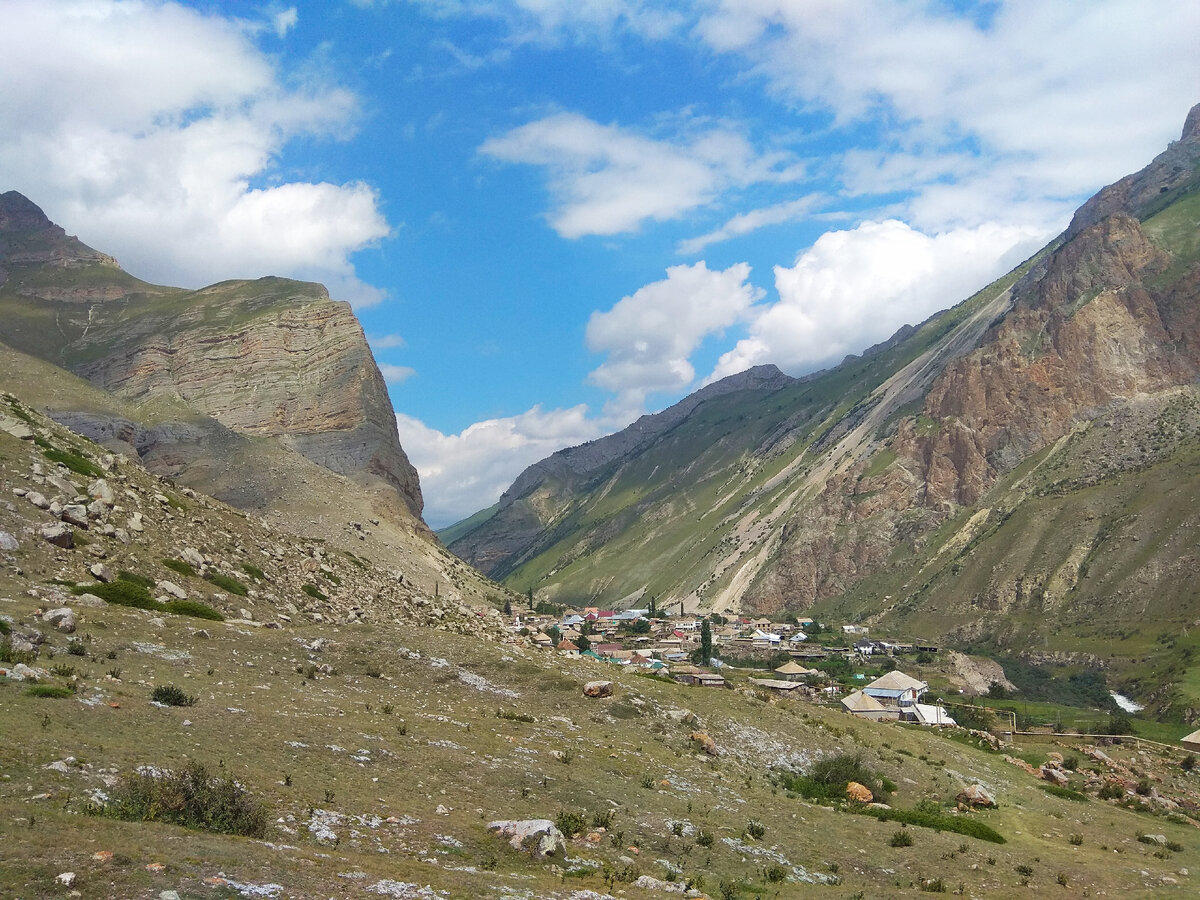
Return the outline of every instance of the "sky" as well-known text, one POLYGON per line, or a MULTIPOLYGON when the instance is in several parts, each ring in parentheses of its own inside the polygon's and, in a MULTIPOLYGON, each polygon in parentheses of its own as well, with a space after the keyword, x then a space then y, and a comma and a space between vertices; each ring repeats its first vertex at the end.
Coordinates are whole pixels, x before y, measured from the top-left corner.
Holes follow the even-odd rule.
POLYGON ((148 281, 189 287, 272 274, 318 281, 355 307, 389 387, 403 446, 421 475, 428 523, 441 528, 493 503, 523 468, 555 451, 612 432, 723 376, 769 362, 796 376, 833 364, 966 297, 1041 247, 1095 189, 1141 167, 1178 135, 1189 107, 1200 100, 1200 4, 1107 0, 942 0, 352 0, 172 3, 149 0, 0 0, 0 190, 20 190, 67 230, 148 281))

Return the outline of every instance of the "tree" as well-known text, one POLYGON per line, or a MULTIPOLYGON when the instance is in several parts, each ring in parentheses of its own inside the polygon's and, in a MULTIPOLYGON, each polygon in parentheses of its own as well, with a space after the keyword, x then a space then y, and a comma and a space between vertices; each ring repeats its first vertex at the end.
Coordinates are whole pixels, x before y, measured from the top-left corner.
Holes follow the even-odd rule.
POLYGON ((657 599, 652 596, 649 600, 649 604, 648 613, 651 618, 655 618, 658 614, 657 603, 657 599))
POLYGON ((628 633, 636 635, 642 635, 649 634, 651 630, 651 625, 648 619, 643 618, 639 618, 627 626, 628 633))
POLYGON ((532 610, 534 609, 533 591, 531 586, 527 591, 527 596, 529 608, 532 610))
POLYGON ((503 610, 504 615, 511 617, 513 613, 512 612, 512 608, 511 599, 506 599, 503 610))
POLYGON ((706 666, 710 663, 712 655, 712 640, 711 627, 708 619, 702 620, 701 631, 701 644, 697 651, 693 654, 695 661, 706 666))
POLYGON ((574 642, 581 653, 585 652, 591 649, 591 643, 587 636, 581 633, 580 637, 574 642))
POLYGON ((545 632, 551 639, 555 647, 562 639, 561 630, 556 626, 552 625, 546 629, 545 632))

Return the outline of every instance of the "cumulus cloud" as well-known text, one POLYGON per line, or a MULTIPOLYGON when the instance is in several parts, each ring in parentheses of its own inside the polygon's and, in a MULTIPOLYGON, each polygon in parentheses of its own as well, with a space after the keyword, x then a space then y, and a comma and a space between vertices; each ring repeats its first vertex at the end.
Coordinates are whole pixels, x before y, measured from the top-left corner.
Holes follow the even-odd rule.
POLYGON ((412 367, 387 363, 378 363, 378 366, 386 382, 390 384, 400 384, 416 374, 416 370, 412 367))
POLYGON ((676 250, 683 255, 693 255, 701 252, 709 245, 751 233, 761 228, 798 220, 805 217, 824 201, 824 197, 816 194, 735 215, 713 232, 681 241, 676 250))
POLYGON ((395 334, 386 334, 382 335, 367 335, 368 342, 372 349, 376 351, 403 348, 406 346, 406 341, 401 335, 395 334))
POLYGON ((801 169, 780 153, 758 155, 743 136, 720 126, 675 141, 657 140, 614 125, 602 125, 579 114, 562 112, 529 123, 485 142, 479 152, 499 160, 546 167, 555 208, 549 215, 550 224, 562 237, 577 238, 587 235, 610 235, 634 231, 646 220, 666 221, 714 201, 722 191, 765 181, 788 181, 800 177, 801 169))
POLYGON ((366 184, 286 181, 277 169, 281 152, 293 136, 333 137, 352 128, 357 106, 354 95, 335 85, 317 82, 290 83, 253 41, 265 29, 285 33, 296 21, 288 9, 264 23, 245 23, 169 3, 12 0, 6 4, 0 43, 0 168, 9 184, 42 206, 51 218, 115 256, 136 276, 191 287, 234 276, 287 275, 326 282, 335 297, 366 305, 382 299, 382 293, 358 279, 349 255, 390 234, 375 191, 366 184))
POLYGON ((445 527, 495 503, 503 492, 527 466, 564 447, 579 444, 600 436, 612 428, 588 416, 586 406, 581 405, 567 409, 545 410, 539 405, 519 415, 476 422, 458 434, 446 434, 429 427, 416 418, 400 414, 396 418, 402 445, 419 474, 426 502, 425 519, 434 528, 445 527))
POLYGON ((967 297, 1040 247, 1049 235, 1017 226, 992 224, 929 235, 896 220, 864 223, 855 229, 827 232, 790 267, 774 267, 778 302, 760 307, 749 326, 749 335, 722 356, 709 378, 710 382, 768 361, 792 372, 810 371, 887 338, 904 324, 914 324, 967 297))
POLYGON ((681 265, 667 268, 667 278, 644 286, 621 300, 608 311, 592 313, 586 331, 587 347, 594 352, 607 354, 605 361, 590 373, 588 381, 617 395, 608 408, 610 415, 629 419, 643 411, 646 395, 656 392, 677 392, 691 385, 696 375, 690 358, 703 340, 739 321, 763 294, 761 290, 748 283, 750 265, 741 262, 721 271, 711 271, 703 260, 691 266, 681 265))

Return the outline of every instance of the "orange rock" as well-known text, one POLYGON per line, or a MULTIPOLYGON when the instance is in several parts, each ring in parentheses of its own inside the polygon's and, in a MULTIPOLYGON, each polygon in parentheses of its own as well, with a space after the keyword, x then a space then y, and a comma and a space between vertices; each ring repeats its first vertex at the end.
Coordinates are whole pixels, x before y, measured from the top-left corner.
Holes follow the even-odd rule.
POLYGON ((165 869, 164 864, 157 862, 151 862, 144 867, 146 871, 152 874, 161 874, 165 869))
POLYGON ((690 740, 698 744, 700 748, 707 754, 713 756, 717 756, 719 751, 715 742, 710 736, 703 732, 692 732, 689 736, 690 740))
POLYGON ((114 854, 112 851, 102 850, 103 851, 98 851, 92 854, 92 859, 97 862, 106 863, 112 860, 114 854))
POLYGON ((865 786, 860 783, 851 781, 847 785, 846 793, 848 798, 853 801, 863 803, 868 803, 872 802, 874 798, 872 792, 865 786))

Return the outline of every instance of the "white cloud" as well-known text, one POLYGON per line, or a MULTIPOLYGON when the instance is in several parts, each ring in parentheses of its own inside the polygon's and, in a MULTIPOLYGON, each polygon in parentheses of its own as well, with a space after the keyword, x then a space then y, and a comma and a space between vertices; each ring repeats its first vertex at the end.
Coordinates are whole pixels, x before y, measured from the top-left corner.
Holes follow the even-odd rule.
POLYGON ((290 7, 275 13, 272 17, 272 25, 277 36, 281 38, 298 23, 298 13, 296 7, 290 7))
MULTIPOLYGON (((383 293, 357 279, 350 254, 390 234, 374 190, 366 185, 282 181, 277 170, 279 155, 292 136, 330 136, 350 130, 356 113, 356 98, 338 86, 313 82, 291 87, 252 41, 262 26, 209 15, 172 3, 11 0, 5 6, 0 42, 0 167, 9 185, 27 195, 61 225, 116 257, 135 275, 155 281, 194 287, 225 278, 280 274, 326 282, 334 297, 365 305, 379 301, 383 293)), ((272 28, 288 22, 286 10, 272 28)))
POLYGON ((903 324, 914 324, 968 296, 1036 250, 1050 236, 1016 226, 990 224, 928 236, 895 219, 881 222, 867 222, 852 230, 827 232, 790 267, 774 267, 779 301, 760 308, 750 325, 749 335, 721 357, 708 382, 769 361, 791 372, 811 371, 889 337, 903 324))
POLYGON ((617 395, 608 408, 610 416, 629 419, 644 411, 645 396, 655 392, 677 392, 689 386, 696 376, 690 357, 706 337, 717 334, 744 317, 753 303, 762 297, 762 291, 747 282, 751 270, 747 263, 736 264, 723 271, 710 271, 703 260, 691 266, 681 265, 667 268, 667 278, 644 286, 606 311, 591 314, 585 336, 590 351, 608 354, 604 362, 589 374, 588 381, 617 395))
POLYGON ((386 382, 390 384, 400 384, 416 374, 416 370, 412 367, 387 363, 378 363, 378 366, 386 382))
POLYGON ((561 236, 574 239, 585 235, 609 235, 634 231, 646 220, 667 221, 717 199, 722 191, 761 182, 795 180, 801 173, 783 154, 758 155, 744 138, 729 129, 718 127, 672 142, 653 139, 613 125, 603 125, 577 114, 563 112, 528 123, 482 144, 480 152, 502 161, 546 166, 555 209, 550 213, 550 223, 561 236))
POLYGON ((751 233, 761 228, 802 219, 828 198, 815 194, 736 215, 712 232, 682 241, 678 244, 677 251, 683 255, 693 255, 701 252, 709 245, 751 233))
POLYGON ((387 334, 383 335, 367 335, 368 342, 373 350, 378 351, 388 349, 393 349, 404 348, 406 345, 406 341, 401 335, 395 334, 387 334))
POLYGON ((427 426, 418 419, 401 414, 396 417, 402 445, 419 474, 426 502, 425 519, 433 528, 445 527, 495 503, 503 492, 526 467, 559 449, 592 440, 612 429, 603 423, 588 417, 586 405, 546 411, 538 405, 520 415, 477 422, 458 434, 445 434, 427 426))

